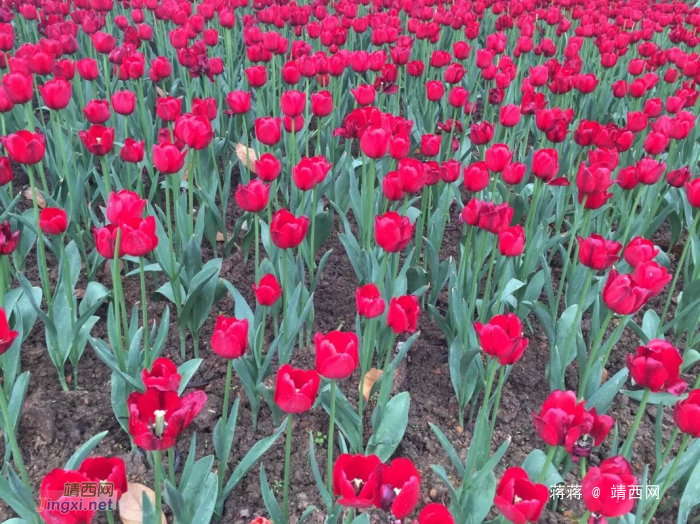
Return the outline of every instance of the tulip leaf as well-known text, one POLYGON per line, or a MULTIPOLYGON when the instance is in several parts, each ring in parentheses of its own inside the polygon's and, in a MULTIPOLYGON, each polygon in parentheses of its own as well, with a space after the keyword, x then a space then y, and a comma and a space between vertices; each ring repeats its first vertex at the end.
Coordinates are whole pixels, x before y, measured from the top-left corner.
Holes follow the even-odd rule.
POLYGON ((614 399, 624 385, 629 374, 628 368, 624 367, 617 372, 614 376, 606 381, 587 401, 586 406, 588 410, 595 408, 598 414, 605 414, 610 408, 614 399))
MULTIPOLYGON (((535 449, 528 454, 522 465, 523 469, 527 472, 531 480, 538 479, 543 468, 546 462, 546 455, 541 449, 535 449)), ((543 483, 550 488, 555 485, 563 483, 564 481, 555 465, 551 464, 550 465, 543 483)))
POLYGON ((187 361, 182 364, 178 367, 178 372, 181 376, 181 380, 180 385, 178 391, 178 395, 182 395, 192 377, 197 371, 202 363, 203 359, 199 358, 195 358, 187 361))
POLYGON ((270 487, 267 478, 264 465, 261 465, 260 470, 260 477, 261 491, 265 507, 269 514, 273 524, 284 524, 285 522, 284 516, 281 508, 274 493, 270 487))
POLYGON ((331 209, 324 212, 317 212, 315 219, 315 225, 313 249, 314 254, 318 251, 323 244, 329 238, 333 228, 333 213, 331 209))
MULTIPOLYGON (((2 476, 0 476, 0 498, 14 511, 22 518, 31 522, 38 522, 38 518, 33 503, 26 505, 16 495, 13 491, 9 482, 2 476)), ((8 471, 12 469, 7 465, 8 471)))
POLYGON ((333 500, 327 489, 326 485, 320 472, 316 458, 315 451, 313 432, 309 429, 309 457, 312 473, 321 497, 326 507, 330 509, 333 504, 333 500))
MULTIPOLYGON (((17 379, 12 387, 12 389, 8 404, 8 408, 11 419, 10 421, 15 430, 18 428, 22 407, 26 394, 29 383, 30 375, 30 371, 24 371, 17 379)), ((2 422, 4 427, 4 419, 2 422)), ((12 431, 12 429, 8 429, 8 431, 12 431)))
POLYGON ((648 309, 645 313, 643 317, 642 326, 642 331, 647 339, 643 342, 647 342, 652 339, 656 337, 661 321, 658 314, 652 309, 648 309))
POLYGON ((453 445, 440 429, 434 423, 429 423, 430 428, 432 429, 441 445, 447 454, 453 466, 456 470, 458 476, 462 478, 466 475, 466 471, 459 455, 453 445))
POLYGON ((700 505, 700 461, 695 466, 685 487, 680 502, 677 524, 686 524, 689 516, 692 509, 700 505))
POLYGON ((372 435, 369 440, 365 454, 375 454, 384 462, 388 460, 398 446, 405 432, 408 422, 410 402, 410 395, 406 390, 393 397, 387 404, 384 410, 379 427, 375 428, 372 435))
POLYGON ((469 515, 469 522, 481 523, 487 516, 493 504, 493 501, 496 490, 496 479, 493 471, 488 471, 483 478, 482 478, 465 493, 461 505, 463 515, 469 515))
POLYGON ((369 515, 366 513, 362 513, 353 520, 351 524, 371 524, 370 521, 369 515))
POLYGON ((684 371, 688 369, 700 360, 700 354, 697 350, 691 349, 686 349, 686 350, 683 356, 683 361, 682 370, 684 371))
MULTIPOLYGON (((660 392, 658 393, 650 393, 648 400, 648 404, 654 405, 662 403, 669 405, 674 405, 679 400, 686 397, 686 395, 677 396, 667 392, 660 392)), ((644 393, 644 390, 638 390, 634 391, 630 390, 622 390, 621 392, 628 397, 640 402, 644 393)))
POLYGON ((64 469, 69 470, 74 470, 78 469, 83 461, 90 453, 102 440, 108 433, 108 431, 104 431, 92 437, 73 454, 67 462, 64 469))

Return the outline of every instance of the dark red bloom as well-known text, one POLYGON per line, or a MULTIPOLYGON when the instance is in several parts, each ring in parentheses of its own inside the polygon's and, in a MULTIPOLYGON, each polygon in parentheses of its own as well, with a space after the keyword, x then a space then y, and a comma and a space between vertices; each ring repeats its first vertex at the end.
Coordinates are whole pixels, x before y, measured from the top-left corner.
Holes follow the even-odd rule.
POLYGON ((68 222, 65 210, 58 208, 48 207, 41 210, 39 218, 39 226, 42 232, 47 235, 57 235, 66 231, 68 222))
POLYGON ((43 159, 45 152, 45 139, 44 135, 25 130, 21 130, 0 139, 6 149, 10 158, 15 162, 23 164, 35 164, 39 162, 43 159))
POLYGON ((507 313, 504 315, 496 315, 486 325, 476 321, 473 326, 478 335, 482 350, 487 354, 494 358, 498 359, 501 365, 511 365, 517 362, 521 357, 529 342, 528 339, 522 336, 522 325, 520 319, 513 313, 507 313))
POLYGON ((676 347, 662 339, 652 339, 644 346, 639 346, 635 355, 628 354, 626 361, 631 376, 640 387, 647 388, 653 392, 667 391, 678 396, 686 390, 687 384, 679 376, 683 359, 676 347))
POLYGON ((261 305, 269 307, 275 304, 282 294, 282 288, 274 274, 267 274, 262 277, 257 285, 255 284, 252 285, 257 301, 261 305))
POLYGON ((169 359, 164 357, 160 357, 153 362, 150 372, 146 369, 142 370, 142 380, 146 388, 152 388, 164 391, 178 391, 181 380, 181 376, 178 372, 177 366, 169 359))
POLYGON ((524 250, 525 239, 523 226, 519 224, 518 225, 507 228, 499 232, 499 239, 498 248, 501 255, 512 257, 521 255, 524 250))
POLYGON ((619 274, 614 268, 609 274, 602 293, 603 299, 607 307, 616 313, 622 315, 634 314, 643 306, 652 295, 651 291, 640 285, 629 275, 623 274, 619 274))
POLYGON ((375 455, 352 455, 344 453, 337 458, 333 470, 333 494, 342 498, 337 501, 341 506, 361 509, 372 507, 381 484, 381 460, 375 455))
POLYGON ((656 247, 652 241, 641 237, 634 237, 623 251, 624 259, 633 267, 635 267, 642 263, 653 260, 660 251, 658 247, 656 247))
MULTIPOLYGON (((76 503, 75 497, 65 497, 65 484, 78 484, 90 482, 89 478, 79 471, 75 471, 59 469, 53 469, 42 479, 40 490, 40 498, 49 500, 53 503, 57 503, 60 507, 64 505, 70 508, 71 502, 76 503)), ((89 504, 85 504, 86 509, 70 509, 66 512, 58 509, 44 508, 40 513, 42 519, 48 524, 90 524, 95 516, 96 510, 89 510, 89 504)))
POLYGON ((4 354, 13 344, 15 340, 19 334, 17 331, 11 330, 7 318, 6 313, 4 308, 0 307, 0 355, 4 354))
POLYGON ((687 398, 676 403, 674 410, 674 420, 680 431, 695 438, 700 438, 700 389, 695 389, 689 393, 687 398))
POLYGON ((510 521, 515 524, 524 524, 528 522, 537 522, 549 499, 549 490, 546 485, 531 482, 527 473, 524 469, 517 467, 512 467, 507 469, 498 485, 494 499, 494 503, 501 513, 510 521))
POLYGON ((152 252, 157 247, 159 239, 157 238, 155 217, 149 216, 144 219, 139 217, 120 219, 119 224, 122 234, 120 247, 126 255, 137 257, 142 257, 152 252))
POLYGON ((112 151, 114 141, 115 129, 110 127, 105 127, 101 125, 93 125, 86 131, 79 131, 78 133, 81 140, 90 153, 96 156, 103 156, 112 151))
POLYGON ((109 195, 106 208, 106 218, 113 224, 118 224, 123 220, 134 218, 140 219, 147 204, 146 200, 141 198, 137 193, 129 190, 124 189, 117 192, 113 192, 109 195))
POLYGON ((579 259, 582 264, 587 267, 596 270, 604 270, 613 266, 620 258, 619 253, 623 246, 618 242, 604 239, 601 235, 593 234, 585 239, 580 236, 577 236, 579 244, 579 259))
POLYGON ((356 300, 357 310, 359 315, 368 318, 374 318, 382 314, 385 310, 386 304, 378 288, 375 284, 371 283, 356 289, 356 300))
POLYGON ((267 207, 269 196, 269 187, 258 179, 252 179, 247 185, 239 184, 235 194, 236 201, 241 208, 248 212, 259 212, 267 207))
POLYGON ((93 458, 86 458, 79 467, 78 471, 87 477, 89 480, 97 482, 107 482, 113 484, 114 494, 114 500, 118 501, 121 497, 128 489, 128 484, 126 474, 126 467, 124 461, 118 457, 95 457, 93 458))
POLYGON ((600 466, 589 469, 582 481, 581 490, 582 497, 588 510, 604 517, 618 517, 629 513, 634 505, 634 498, 629 496, 621 497, 615 497, 615 490, 622 487, 626 496, 629 492, 628 486, 637 485, 637 481, 627 460, 621 456, 616 456, 601 461, 600 466))
POLYGON ((663 289, 672 279, 672 275, 666 269, 654 261, 649 261, 641 263, 635 267, 631 277, 639 286, 645 288, 651 292, 651 297, 658 295, 663 289))
POLYGON ((494 234, 497 234, 509 227, 514 211, 507 203, 502 203, 497 205, 491 202, 486 202, 475 199, 471 199, 464 208, 460 216, 461 220, 469 225, 478 227, 486 230, 494 234))
POLYGON ((273 217, 270 227, 270 232, 273 243, 278 247, 282 249, 288 249, 298 247, 304 239, 308 230, 309 220, 306 216, 297 217, 290 212, 284 209, 279 209, 273 217))
POLYGON ((410 221, 408 217, 403 217, 396 212, 390 211, 383 215, 375 217, 374 225, 375 239, 378 245, 386 251, 394 253, 402 251, 410 241, 414 233, 414 226, 410 221))
POLYGON ((174 145, 167 143, 163 144, 154 144, 152 150, 153 165, 159 172, 166 174, 174 174, 181 170, 184 165, 185 158, 187 151, 181 151, 174 145))
POLYGON ((456 524, 449 510, 441 504, 435 503, 427 504, 420 513, 418 519, 418 524, 456 524))
POLYGON ((393 515, 397 519, 402 520, 412 513, 419 500, 421 476, 410 459, 403 458, 396 458, 388 465, 380 464, 380 479, 381 485, 375 495, 374 505, 393 515))
POLYGON ((203 391, 194 391, 181 398, 175 391, 163 391, 149 387, 145 393, 135 392, 131 393, 127 399, 127 404, 129 412, 129 431, 137 445, 145 450, 151 451, 168 449, 174 446, 179 435, 187 428, 204 406, 207 396, 203 391))

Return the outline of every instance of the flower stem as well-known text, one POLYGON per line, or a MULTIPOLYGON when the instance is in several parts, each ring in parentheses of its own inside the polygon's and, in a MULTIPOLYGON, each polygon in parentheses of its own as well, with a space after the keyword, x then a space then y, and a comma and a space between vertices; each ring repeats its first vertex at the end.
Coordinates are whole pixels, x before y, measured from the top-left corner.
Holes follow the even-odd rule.
POLYGON ((155 495, 154 518, 154 524, 161 524, 161 508, 162 504, 161 500, 162 496, 162 491, 161 487, 162 481, 161 477, 162 463, 162 456, 160 450, 153 451, 154 461, 154 489, 155 495))
POLYGON ((148 368, 152 364, 149 352, 150 351, 149 344, 150 343, 149 336, 148 321, 147 298, 144 264, 144 257, 139 257, 140 275, 140 286, 141 290, 142 312, 143 338, 143 348, 146 361, 146 365, 148 368))
POLYGON ((547 454, 545 462, 536 482, 541 483, 546 479, 547 473, 553 461, 555 454, 557 450, 557 446, 550 446, 547 454))
POLYGON ((595 357, 602 342, 606 329, 613 317, 614 313, 611 309, 607 315, 602 325, 600 326, 599 331, 590 350, 584 371, 579 384, 579 398, 583 398, 586 389, 586 385, 593 363, 596 359, 595 357))
POLYGON ((283 490, 283 503, 284 521, 288 523, 289 509, 288 507, 289 497, 290 463, 291 459, 292 434, 293 424, 293 416, 290 412, 287 417, 286 439, 285 444, 285 460, 283 490))
POLYGON ((114 297, 113 303, 114 305, 114 315, 117 343, 115 350, 118 364, 120 370, 125 371, 126 369, 123 353, 123 345, 121 327, 121 315, 120 311, 121 299, 121 284, 120 261, 119 255, 121 243, 121 229, 118 229, 112 266, 112 274, 114 297))
MULTIPOLYGON (((225 387, 221 419, 222 443, 226 440, 229 405, 230 388, 232 375, 233 359, 227 359, 227 366, 225 387)), ((218 491, 220 495, 223 488, 223 482, 228 460, 228 456, 226 456, 223 462, 221 459, 218 470, 218 491)), ((224 454, 228 455, 225 449, 224 454)))
POLYGON ((649 388, 645 388, 640 404, 638 407, 635 419, 621 450, 620 454, 629 460, 630 458, 632 444, 644 413, 651 391, 649 388))
POLYGON ((329 426, 327 446, 327 488, 329 493, 333 493, 333 463, 334 441, 335 419, 336 390, 337 386, 335 380, 330 380, 330 409, 329 426))
POLYGON ((680 447, 669 472, 660 490, 658 498, 654 502, 649 513, 643 521, 643 524, 648 524, 652 519, 666 492, 673 481, 673 478, 680 464, 680 461, 687 447, 692 439, 692 435, 686 435, 682 441, 680 447))

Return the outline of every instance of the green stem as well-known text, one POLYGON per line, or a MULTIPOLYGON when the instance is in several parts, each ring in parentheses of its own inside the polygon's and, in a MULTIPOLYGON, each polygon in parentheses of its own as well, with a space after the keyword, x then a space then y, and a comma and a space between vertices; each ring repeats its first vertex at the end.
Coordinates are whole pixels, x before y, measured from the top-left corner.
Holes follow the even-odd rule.
POLYGON ((160 449, 153 451, 154 461, 154 490, 155 494, 154 517, 154 524, 161 524, 162 489, 161 488, 162 481, 161 477, 162 463, 162 457, 160 449))
POLYGON ((259 278, 259 254, 260 234, 259 215, 256 213, 253 218, 254 232, 254 238, 255 246, 254 250, 255 262, 255 276, 256 282, 259 278))
POLYGON ((50 313, 51 311, 52 297, 49 282, 49 278, 46 261, 45 248, 42 233, 39 226, 39 210, 36 195, 37 197, 37 191, 34 176, 34 170, 32 165, 27 165, 27 170, 29 178, 32 195, 32 199, 34 215, 34 224, 36 228, 38 249, 39 253, 40 269, 42 276, 42 286, 45 299, 50 313))
POLYGON ((0 386, 0 407, 3 416, 5 433, 9 441, 16 469, 18 469, 23 482, 28 491, 31 493, 32 491, 21 452, 16 439, 16 431, 10 415, 7 399, 5 395, 4 389, 0 386))
POLYGON ((669 289, 662 313, 660 317, 661 321, 660 325, 664 323, 669 309, 672 298, 673 298, 678 279, 683 270, 685 259, 689 251, 690 245, 692 244, 691 240, 694 232, 695 231, 700 220, 700 211, 696 216, 688 232, 688 236, 679 259, 678 264, 669 289))
POLYGON ((329 426, 327 446, 327 488, 329 493, 333 493, 333 464, 334 442, 335 416, 336 390, 337 386, 335 380, 330 380, 330 409, 329 426))
POLYGON ((504 295, 505 288, 506 282, 505 283, 509 261, 507 257, 502 265, 501 274, 498 287, 498 295, 497 300, 495 306, 494 315, 500 315, 500 308, 504 295))
POLYGON ((187 176, 188 182, 188 199, 189 221, 189 229, 190 237, 194 235, 194 181, 195 171, 196 151, 192 149, 190 152, 192 156, 189 163, 189 167, 187 176))
POLYGON ((493 271, 495 263, 496 256, 497 250, 498 252, 497 246, 493 245, 491 253, 489 259, 487 277, 485 286, 484 290, 484 294, 482 298, 482 304, 481 313, 479 316, 482 321, 484 321, 488 312, 488 305, 490 301, 491 286, 493 271))
POLYGON ((492 415, 491 414, 490 434, 493 435, 495 428, 497 417, 499 411, 503 388, 505 380, 505 376, 506 366, 500 366, 498 382, 492 415))
POLYGON ((117 348, 115 348, 117 361, 120 370, 125 371, 126 369, 123 352, 123 345, 121 327, 121 315, 120 311, 121 299, 121 284, 120 261, 119 255, 121 242, 121 229, 118 229, 112 266, 112 273, 114 297, 113 303, 114 305, 114 316, 117 344, 117 348))
POLYGON ((547 454, 545 462, 542 469, 539 474, 536 483, 542 483, 546 479, 547 473, 553 461, 555 454, 557 450, 557 446, 550 446, 547 454))
POLYGON ((643 524, 649 524, 653 517, 666 492, 670 486, 680 463, 680 461, 686 449, 692 438, 692 435, 686 435, 682 441, 680 447, 669 472, 659 493, 659 495, 652 506, 650 511, 643 521, 643 524))
POLYGON ((149 345, 150 341, 149 338, 147 301, 147 297, 144 264, 144 258, 140 257, 139 261, 140 271, 140 286, 141 290, 142 312, 143 338, 143 345, 147 368, 150 367, 151 361, 149 351, 149 345))
MULTIPOLYGON (((233 363, 233 359, 227 359, 227 366, 225 387, 221 419, 221 429, 222 433, 221 438, 221 442, 226 442, 227 423, 229 407, 229 399, 231 383, 233 363)), ((223 489, 223 481, 227 466, 228 456, 225 457, 226 462, 222 463, 220 462, 218 470, 218 493, 221 494, 223 489)), ((223 450, 225 454, 228 455, 227 450, 223 450)))
POLYGON ((310 278, 313 278, 315 269, 315 254, 316 250, 315 241, 316 219, 316 214, 318 202, 318 184, 314 186, 312 193, 312 198, 311 219, 309 243, 310 248, 309 251, 309 260, 310 278))
POLYGON ((106 513, 108 524, 114 524, 113 510, 107 510, 106 513))
POLYGON ((600 327, 598 333, 590 350, 584 371, 579 384, 579 398, 583 398, 585 392, 587 380, 594 362, 597 357, 597 353, 604 337, 606 329, 613 317, 614 313, 611 309, 605 318, 604 322, 600 327))
POLYGON ((283 493, 283 503, 284 521, 288 523, 289 511, 288 503, 289 499, 289 491, 290 469, 291 456, 292 438, 293 416, 290 412, 287 417, 287 422, 285 446, 285 463, 284 470, 283 493))
POLYGON ((651 483, 653 484, 656 482, 658 475, 661 471, 669 456, 672 451, 677 438, 680 433, 680 429, 676 426, 668 442, 665 450, 660 461, 656 466, 656 470, 651 483))
POLYGON ((168 457, 169 475, 170 481, 173 486, 177 486, 176 482, 175 467, 175 455, 173 451, 174 448, 168 448, 168 457))
POLYGON ((640 404, 638 407, 636 416, 633 424, 621 449, 620 454, 629 460, 631 457, 631 447, 644 414, 646 406, 648 402, 651 390, 647 388, 645 388, 640 404))
POLYGON ((627 223, 623 235, 620 240, 623 246, 627 244, 628 237, 632 224, 634 221, 635 213, 641 199, 643 191, 641 188, 639 188, 636 195, 631 208, 627 217, 623 217, 627 223))

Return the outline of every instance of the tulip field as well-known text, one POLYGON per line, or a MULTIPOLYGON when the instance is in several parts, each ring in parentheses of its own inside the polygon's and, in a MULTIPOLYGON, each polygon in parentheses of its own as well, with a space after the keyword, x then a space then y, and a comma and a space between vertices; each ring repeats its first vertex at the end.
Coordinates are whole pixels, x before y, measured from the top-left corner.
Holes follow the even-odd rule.
POLYGON ((0 516, 7 524, 209 524, 467 524, 492 523, 689 524, 700 523, 700 174, 700 5, 669 0, 9 0, 0 3, 0 516))

